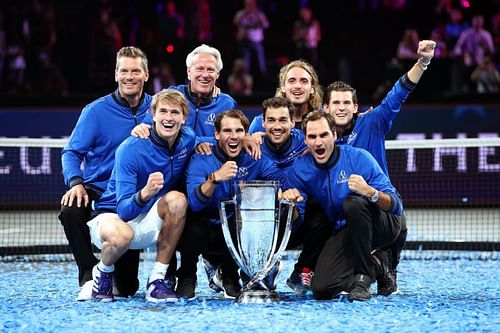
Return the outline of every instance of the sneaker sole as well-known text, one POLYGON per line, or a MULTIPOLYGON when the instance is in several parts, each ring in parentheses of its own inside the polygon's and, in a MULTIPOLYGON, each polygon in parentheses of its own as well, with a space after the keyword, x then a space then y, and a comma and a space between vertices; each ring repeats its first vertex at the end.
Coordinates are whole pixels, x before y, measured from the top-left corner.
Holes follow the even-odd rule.
POLYGON ((148 302, 155 303, 174 303, 178 301, 178 298, 173 298, 159 299, 150 297, 146 297, 146 299, 148 302))

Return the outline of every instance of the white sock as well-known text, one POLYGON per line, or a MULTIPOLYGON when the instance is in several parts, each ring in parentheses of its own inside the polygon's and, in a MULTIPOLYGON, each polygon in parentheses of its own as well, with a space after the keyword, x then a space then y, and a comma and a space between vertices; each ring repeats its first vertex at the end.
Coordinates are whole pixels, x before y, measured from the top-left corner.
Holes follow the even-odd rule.
POLYGON ((149 278, 149 282, 156 281, 154 280, 161 279, 165 279, 165 275, 169 266, 169 264, 163 264, 157 261, 156 261, 150 274, 149 278))
POLYGON ((101 259, 97 265, 98 269, 103 272, 108 273, 114 272, 114 264, 112 265, 105 265, 101 259))

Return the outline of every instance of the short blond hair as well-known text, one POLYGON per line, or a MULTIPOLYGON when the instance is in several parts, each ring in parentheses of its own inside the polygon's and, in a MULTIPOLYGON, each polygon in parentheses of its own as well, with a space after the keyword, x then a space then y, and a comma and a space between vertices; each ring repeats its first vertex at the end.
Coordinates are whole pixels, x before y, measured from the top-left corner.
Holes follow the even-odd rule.
POLYGON ((120 59, 125 57, 130 58, 140 58, 141 60, 141 64, 145 72, 147 73, 149 72, 148 67, 148 61, 146 56, 144 52, 140 49, 136 47, 132 46, 125 46, 120 49, 117 53, 116 58, 116 64, 115 71, 118 71, 119 65, 119 61, 120 59))
POLYGON ((155 113, 158 105, 160 101, 174 105, 179 105, 184 116, 187 117, 189 112, 188 102, 186 100, 183 94, 176 90, 172 89, 164 89, 154 95, 152 100, 151 107, 152 113, 155 113))

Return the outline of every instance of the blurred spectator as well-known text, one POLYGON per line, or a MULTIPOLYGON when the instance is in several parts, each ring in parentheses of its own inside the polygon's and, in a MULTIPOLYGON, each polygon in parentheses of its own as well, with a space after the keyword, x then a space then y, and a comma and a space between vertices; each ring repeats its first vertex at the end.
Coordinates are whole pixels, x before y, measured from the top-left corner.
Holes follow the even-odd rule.
MULTIPOLYGON (((90 70, 90 78, 95 79, 98 84, 110 82, 110 70, 114 69, 116 53, 122 46, 122 35, 117 23, 113 16, 111 6, 105 3, 97 9, 97 21, 92 25, 92 29, 90 35, 90 48, 89 46, 90 56, 89 62, 90 70)), ((97 89, 103 89, 100 85, 97 89)))
POLYGON ((237 27, 237 32, 236 37, 239 43, 240 54, 245 63, 245 67, 252 73, 254 77, 257 75, 260 79, 264 78, 267 74, 265 50, 263 45, 264 35, 264 30, 269 27, 269 23, 265 14, 257 8, 256 0, 244 0, 244 8, 236 13, 233 20, 234 25, 237 27), (257 69, 256 71, 252 65, 252 57, 255 56, 257 61, 257 69))
POLYGON ((152 66, 151 70, 151 74, 150 85, 153 87, 149 87, 148 91, 149 91, 153 94, 158 92, 169 87, 177 84, 176 80, 172 72, 171 66, 167 62, 162 62, 158 65, 152 66))
POLYGON ((6 61, 7 53, 6 34, 4 28, 4 18, 2 13, 0 13, 0 91, 2 90, 3 86, 3 80, 4 66, 6 61))
POLYGON ((251 74, 247 72, 244 61, 239 58, 234 60, 232 70, 227 80, 230 95, 237 96, 250 96, 253 91, 253 78, 251 74))
POLYGON ((432 40, 436 42, 436 47, 434 51, 434 58, 438 59, 447 58, 448 56, 448 50, 447 45, 444 40, 443 37, 443 30, 438 27, 436 27, 436 28, 432 30, 430 40, 432 40))
POLYGON ((404 32, 402 40, 399 43, 397 51, 397 58, 401 60, 413 60, 418 59, 418 55, 416 51, 418 50, 419 36, 418 31, 412 28, 407 28, 404 32))
POLYGON ((458 68, 463 75, 461 79, 464 79, 462 88, 464 92, 468 91, 468 85, 464 82, 468 82, 472 72, 478 65, 483 63, 485 57, 490 57, 494 56, 495 52, 493 41, 491 33, 483 28, 484 20, 481 15, 477 15, 472 18, 472 27, 462 32, 454 48, 454 54, 457 58, 458 62, 458 68))
POLYGON ((46 52, 42 52, 39 56, 39 68, 37 77, 39 82, 35 86, 35 92, 40 94, 43 96, 68 96, 68 85, 66 79, 56 64, 54 64, 50 58, 50 55, 46 52))
POLYGON ((318 67, 318 53, 317 48, 321 38, 321 30, 319 21, 314 18, 311 8, 307 7, 304 7, 299 9, 299 18, 294 22, 292 38, 295 44, 295 55, 296 59, 303 59, 309 61, 314 67, 318 67))
POLYGON ((190 21, 190 26, 191 30, 190 35, 190 39, 192 43, 197 45, 202 44, 211 44, 213 39, 212 24, 211 8, 209 0, 196 0, 196 6, 192 14, 190 21))
POLYGON ((449 17, 445 25, 445 29, 443 38, 447 44, 448 50, 453 50, 454 47, 458 38, 462 32, 469 28, 469 24, 463 21, 463 15, 460 9, 455 8, 450 11, 449 17))
POLYGON ((499 53, 500 47, 500 12, 497 12, 492 18, 492 31, 496 53, 495 54, 494 63, 499 64, 500 62, 500 51, 499 53))
POLYGON ((16 45, 8 46, 8 85, 10 89, 14 92, 19 92, 26 88, 25 74, 27 66, 24 51, 22 47, 16 45))
POLYGON ((158 36, 160 45, 164 48, 169 44, 171 44, 183 54, 185 37, 185 19, 183 15, 177 11, 175 2, 171 0, 167 0, 163 5, 158 5, 157 12, 157 36, 158 36))
POLYGON ((500 91, 500 75, 499 71, 495 67, 495 65, 489 57, 485 57, 482 62, 475 68, 471 75, 471 81, 476 82, 476 92, 482 94, 498 94, 500 91))
POLYGON ((434 9, 436 16, 441 17, 448 17, 453 9, 452 4, 452 0, 436 0, 436 5, 434 9))

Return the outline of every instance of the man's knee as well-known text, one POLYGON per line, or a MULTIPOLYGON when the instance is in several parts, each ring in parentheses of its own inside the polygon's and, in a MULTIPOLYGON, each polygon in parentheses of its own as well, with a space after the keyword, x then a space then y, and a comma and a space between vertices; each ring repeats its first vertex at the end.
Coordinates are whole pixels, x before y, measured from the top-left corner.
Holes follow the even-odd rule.
POLYGON ((164 195, 161 200, 162 206, 164 205, 167 210, 172 214, 185 214, 187 209, 188 205, 186 197, 183 193, 176 191, 171 191, 164 195))
POLYGON ((345 198, 343 202, 343 210, 346 217, 358 215, 359 211, 367 208, 369 203, 368 202, 365 198, 359 196, 351 195, 345 198))
POLYGON ((59 219, 62 225, 66 227, 66 226, 85 225, 90 218, 90 212, 89 208, 85 207, 78 207, 75 203, 71 206, 62 206, 59 216, 59 219))

